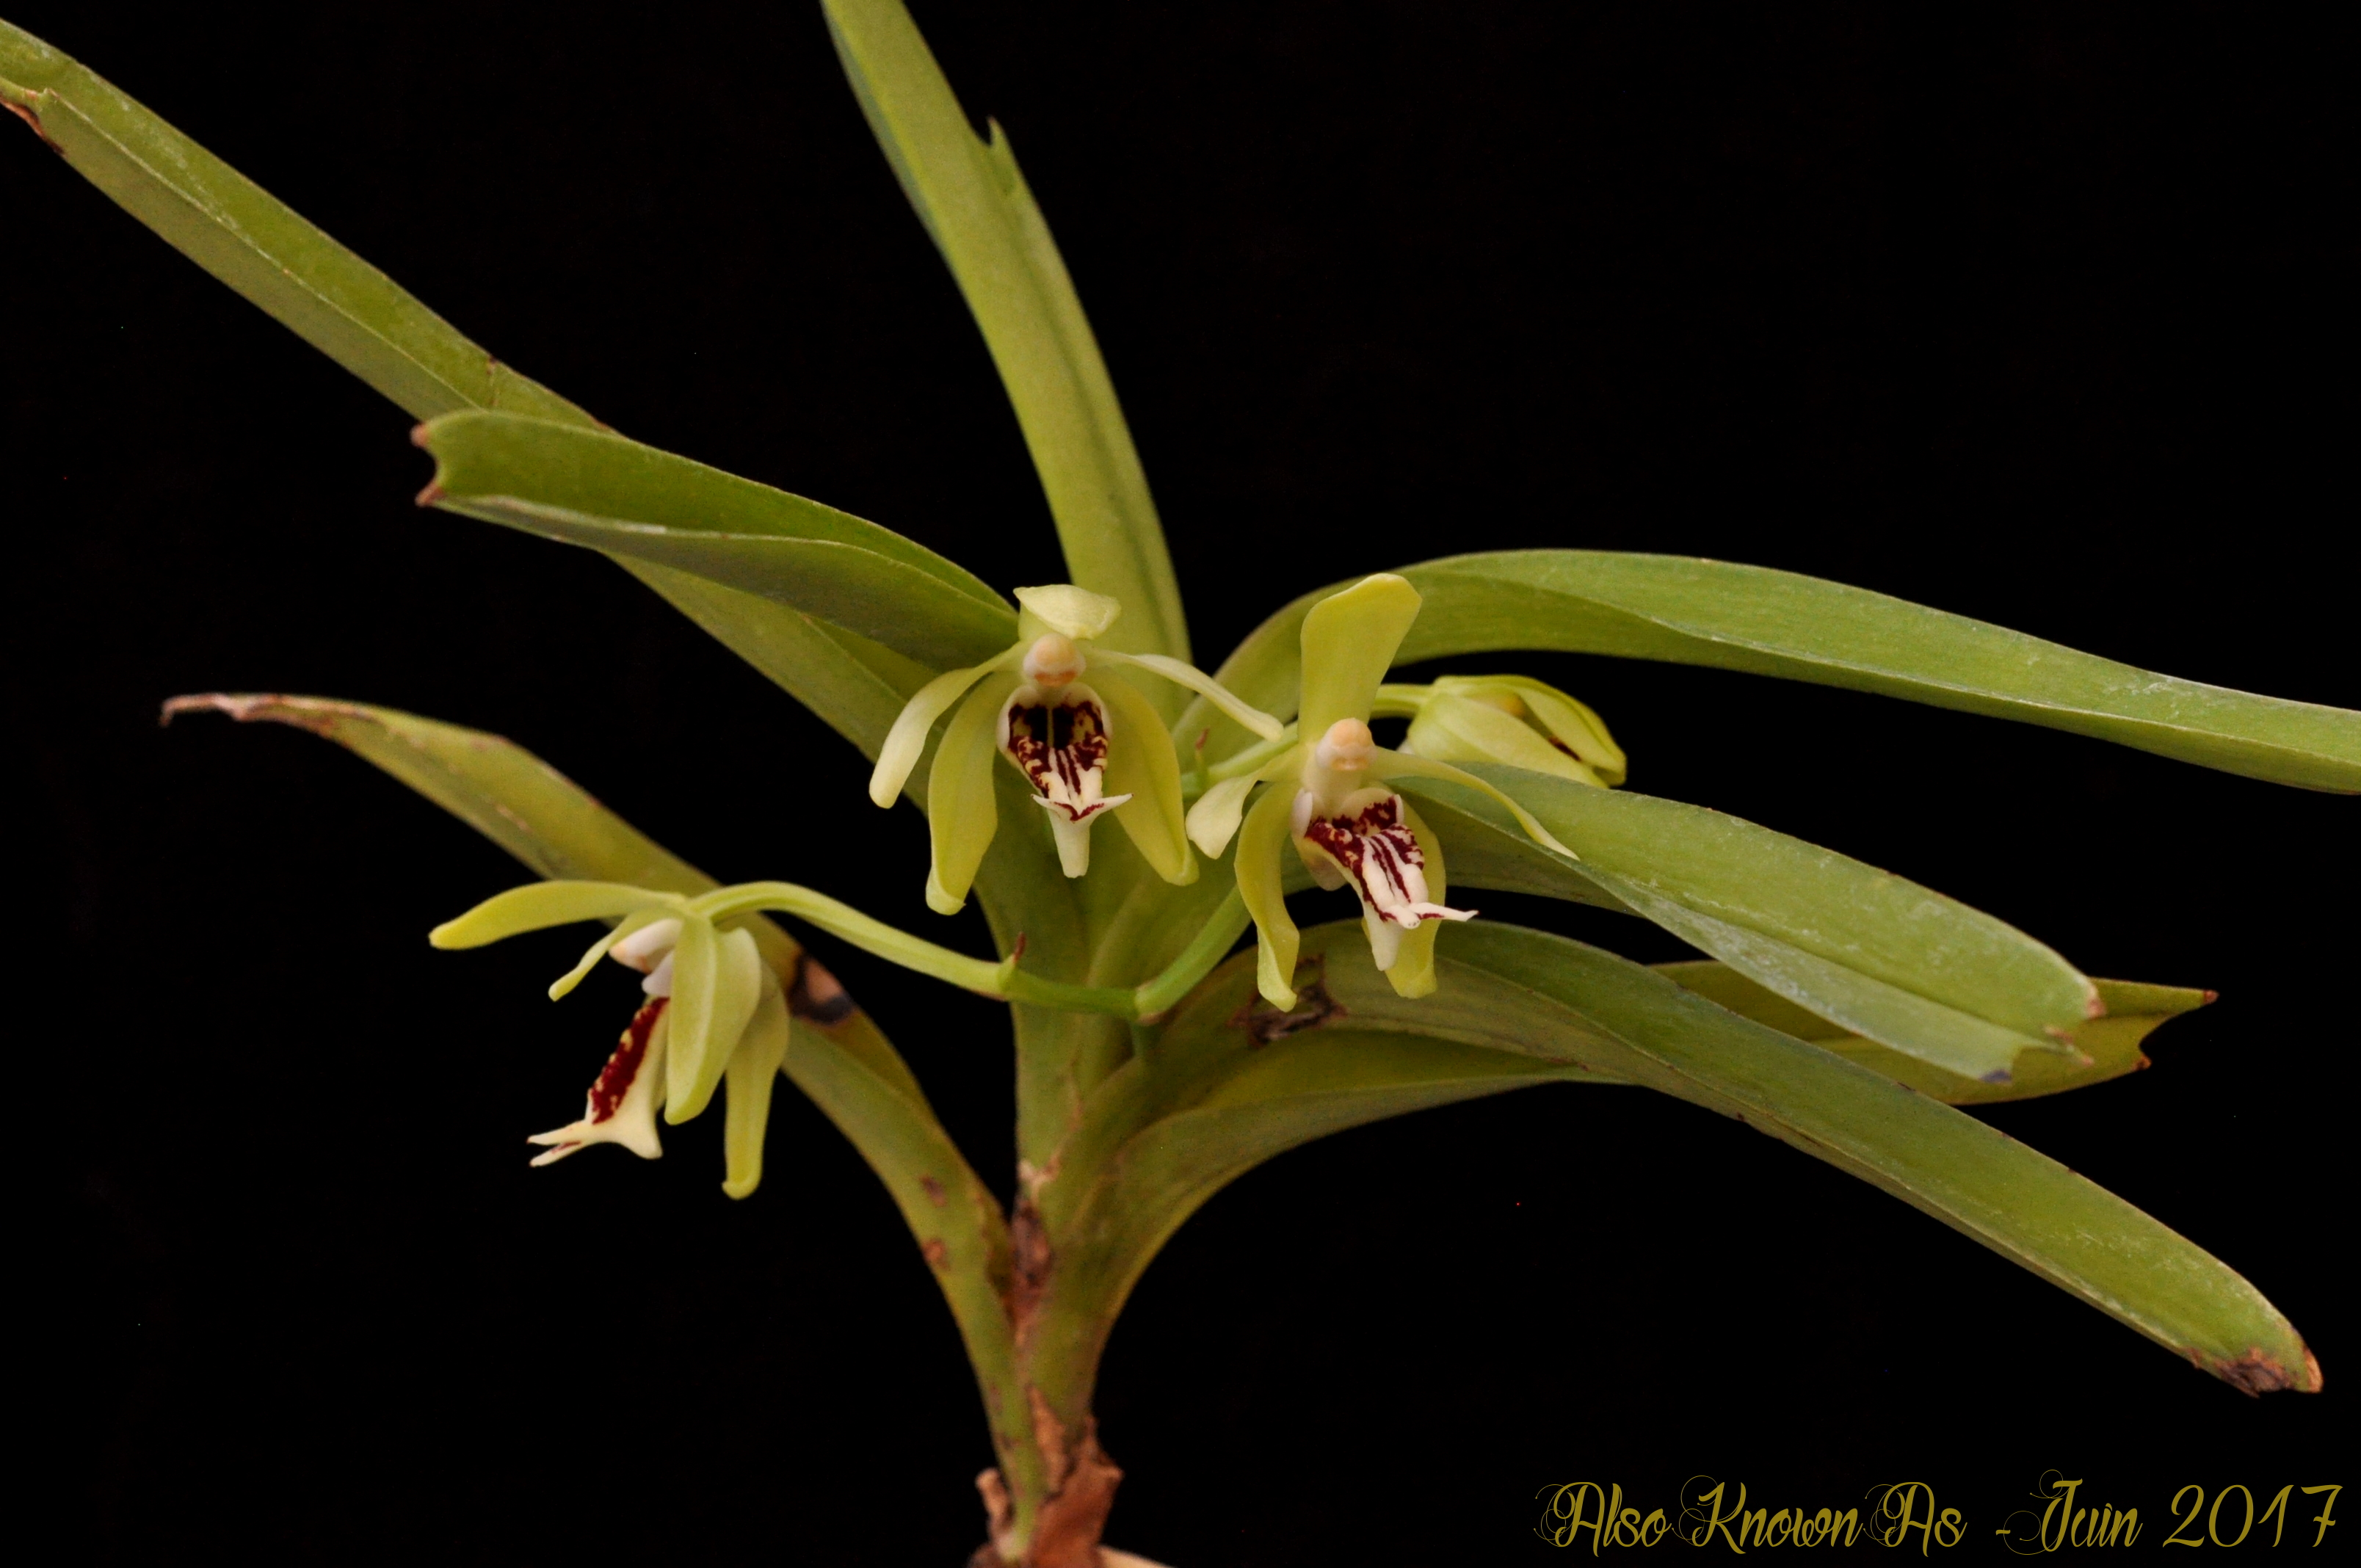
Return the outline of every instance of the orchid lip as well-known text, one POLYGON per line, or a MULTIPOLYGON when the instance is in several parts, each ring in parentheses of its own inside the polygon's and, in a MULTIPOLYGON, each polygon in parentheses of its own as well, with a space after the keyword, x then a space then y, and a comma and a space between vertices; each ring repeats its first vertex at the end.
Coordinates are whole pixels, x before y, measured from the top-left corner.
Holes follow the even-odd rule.
POLYGON ((1352 883, 1370 920, 1412 930, 1427 919, 1466 920, 1476 912, 1453 909, 1432 901, 1425 875, 1425 861, 1400 795, 1385 790, 1364 790, 1348 796, 1336 813, 1321 813, 1311 790, 1299 793, 1292 824, 1300 851, 1317 877, 1323 861, 1352 883))
POLYGON ((1001 749, 1031 782, 1044 804, 1071 821, 1080 821, 1117 803, 1103 796, 1103 781, 1110 743, 1105 710, 1094 692, 1084 686, 1070 684, 1061 691, 1047 691, 1028 685, 1012 695, 1001 716, 1001 749))
POLYGON ((662 1032, 669 1009, 669 998, 659 996, 643 1004, 635 1014, 587 1095, 583 1115, 566 1126, 529 1136, 528 1141, 546 1148, 530 1163, 537 1167, 554 1163, 594 1143, 618 1143, 646 1158, 659 1157, 663 1151, 655 1124, 655 1111, 664 1076, 665 1046, 662 1032))

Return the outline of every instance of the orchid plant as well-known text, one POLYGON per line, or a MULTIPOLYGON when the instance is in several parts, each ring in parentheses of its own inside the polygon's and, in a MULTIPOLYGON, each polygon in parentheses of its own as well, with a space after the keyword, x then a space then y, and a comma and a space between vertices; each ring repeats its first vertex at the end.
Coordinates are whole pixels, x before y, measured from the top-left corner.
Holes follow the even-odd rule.
POLYGON ((1159 1247, 1217 1190, 1263 1161, 1340 1128, 1540 1083, 1640 1084, 1737 1117, 1912 1203, 2246 1392, 2318 1389, 2321 1370, 2290 1324, 2245 1279, 2155 1220, 1959 1108, 2094 1086, 2143 1066, 2143 1036, 2206 993, 2090 978, 2033 938, 1939 894, 1746 821, 1621 790, 1626 762, 1601 718, 1575 696, 1518 674, 1389 682, 1397 665, 1534 649, 1674 661, 1817 682, 2056 728, 2297 788, 2361 791, 2361 715, 2148 674, 1961 617, 1789 573, 1708 561, 1568 549, 1469 554, 1407 565, 1340 559, 1352 576, 1280 607, 1210 674, 1197 666, 1159 519, 1087 319, 1005 135, 976 136, 900 0, 822 0, 842 65, 891 165, 963 291, 1016 410, 1073 581, 1000 590, 879 524, 635 442, 490 356, 368 265, 79 63, 0 22, 0 100, 86 178, 168 241, 410 412, 436 468, 421 503, 606 554, 819 716, 871 762, 870 801, 923 810, 933 844, 926 902, 944 916, 980 902, 997 956, 964 954, 786 881, 718 885, 510 741, 404 713, 320 697, 211 695, 168 705, 301 726, 354 751, 510 850, 541 880, 489 896, 431 934, 455 949, 557 926, 605 927, 552 997, 609 959, 643 974, 643 996, 572 1122, 532 1136, 539 1166, 608 1142, 654 1158, 669 1124, 723 1102, 726 1194, 754 1191, 777 1078, 811 1098, 892 1193, 956 1321, 979 1383, 995 1464, 979 1478, 988 1538, 975 1563, 1047 1568, 1136 1562, 1100 1541, 1122 1475, 1099 1442, 1092 1388, 1112 1324, 1159 1247), (794 934, 803 928, 1008 1005, 1016 1045, 1019 1171, 1005 1207, 947 1135, 902 1056, 794 934), (1653 969, 1465 906, 1477 888, 1574 901, 1653 921, 1706 956, 1653 969), (1289 898, 1350 889, 1358 915, 1300 929, 1289 898))

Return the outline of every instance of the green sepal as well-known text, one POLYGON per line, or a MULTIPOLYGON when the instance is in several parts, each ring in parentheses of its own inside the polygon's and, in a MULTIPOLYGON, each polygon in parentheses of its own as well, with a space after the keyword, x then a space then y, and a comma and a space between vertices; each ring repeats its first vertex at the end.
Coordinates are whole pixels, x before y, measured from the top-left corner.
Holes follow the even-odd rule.
POLYGON ((664 1116, 675 1125, 698 1116, 707 1107, 762 995, 762 965, 753 937, 743 928, 719 932, 709 920, 691 915, 684 920, 680 939, 673 953, 672 1027, 666 1067, 667 1097, 664 1116))
POLYGON ((996 834, 998 820, 994 773, 998 756, 996 732, 1000 710, 1022 680, 1016 673, 1001 672, 974 687, 955 712, 938 745, 928 781, 928 810, 932 856, 925 897, 936 914, 953 915, 962 908, 976 874, 996 834))
POLYGON ((1074 641, 1087 641, 1105 636, 1121 616, 1122 606, 1119 599, 1067 583, 1017 587, 1012 592, 1019 606, 1019 641, 1028 645, 1045 632, 1052 631, 1074 641))
POLYGON ((881 807, 893 806, 920 759, 935 723, 978 682, 995 671, 1012 667, 1023 658, 1025 644, 1021 641, 989 661, 938 674, 917 691, 897 714, 876 756, 869 788, 872 803, 881 807))
POLYGON ((773 1092, 790 1038, 791 1017, 776 981, 765 976, 760 998, 737 1048, 730 1054, 725 1072, 726 1098, 723 1140, 726 1168, 723 1191, 733 1200, 746 1198, 758 1187, 762 1177, 763 1146, 773 1092))
POLYGON ((1102 667, 1092 670, 1088 680, 1110 710, 1110 742, 1103 782, 1107 795, 1130 795, 1133 799, 1112 813, 1152 870, 1166 883, 1183 886, 1196 881, 1199 868, 1185 829, 1179 759, 1160 714, 1143 694, 1121 677, 1102 667))
POLYGON ((1283 858, 1288 847, 1295 791, 1276 786, 1266 790, 1248 809, 1237 835, 1235 866, 1239 891, 1257 931, 1257 973, 1259 992, 1275 1006, 1290 1010, 1297 1001, 1292 982, 1299 948, 1299 931, 1284 906, 1283 858))
POLYGON ((1317 744, 1333 724, 1346 718, 1367 720, 1372 713, 1378 686, 1421 609, 1421 597, 1404 577, 1378 573, 1318 602, 1304 619, 1301 634, 1301 676, 1299 730, 1307 744, 1317 744))

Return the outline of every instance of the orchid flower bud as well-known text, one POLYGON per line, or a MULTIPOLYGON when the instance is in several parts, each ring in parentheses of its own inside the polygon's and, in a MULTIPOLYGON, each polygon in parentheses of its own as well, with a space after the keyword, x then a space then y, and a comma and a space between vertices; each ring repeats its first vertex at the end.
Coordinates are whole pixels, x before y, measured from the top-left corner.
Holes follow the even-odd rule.
POLYGON ((1562 691, 1525 676, 1441 676, 1430 685, 1381 687, 1378 711, 1411 718, 1400 751, 1447 762, 1499 762, 1603 788, 1622 783, 1626 775, 1626 759, 1595 710, 1562 691))

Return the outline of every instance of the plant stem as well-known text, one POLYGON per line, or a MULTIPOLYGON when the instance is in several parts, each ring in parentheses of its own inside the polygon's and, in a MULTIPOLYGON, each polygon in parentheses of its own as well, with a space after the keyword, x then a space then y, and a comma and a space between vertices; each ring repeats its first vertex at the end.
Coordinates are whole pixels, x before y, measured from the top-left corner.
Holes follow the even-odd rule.
POLYGON ((1234 885, 1184 952, 1161 973, 1138 986, 1132 994, 1135 1018, 1153 1019, 1170 1009, 1218 964, 1247 926, 1248 918, 1241 894, 1234 885))
POLYGON ((973 958, 906 933, 835 899, 799 885, 780 882, 762 882, 726 887, 694 902, 692 909, 717 922, 761 912, 786 914, 826 931, 873 955, 996 1000, 1032 1003, 1066 1011, 1107 1014, 1127 1018, 1137 1015, 1133 995, 1129 990, 1076 985, 1025 973, 1017 969, 1016 955, 998 962, 973 958))

